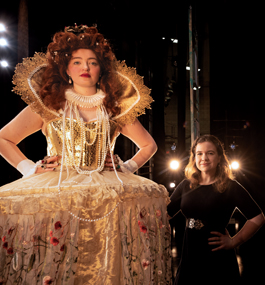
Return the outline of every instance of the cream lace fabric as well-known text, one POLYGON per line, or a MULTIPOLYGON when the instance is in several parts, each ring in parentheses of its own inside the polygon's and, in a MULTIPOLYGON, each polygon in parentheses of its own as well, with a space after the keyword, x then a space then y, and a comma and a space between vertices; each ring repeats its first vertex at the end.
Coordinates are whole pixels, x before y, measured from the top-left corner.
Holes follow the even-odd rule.
MULTIPOLYGON (((167 191, 164 186, 155 183, 145 178, 132 174, 118 173, 119 177, 123 182, 123 186, 112 171, 94 172, 90 175, 80 174, 73 168, 73 156, 83 169, 94 169, 100 150, 96 145, 100 137, 94 139, 92 130, 96 127, 96 122, 85 123, 86 131, 85 139, 80 136, 79 125, 75 123, 70 133, 70 122, 66 120, 65 128, 66 138, 66 164, 71 167, 63 168, 60 196, 58 191, 59 170, 40 174, 34 174, 26 178, 17 180, 0 188, 0 235, 1 239, 0 254, 0 283, 7 284, 116 284, 171 284, 170 229, 166 213, 166 207, 169 200, 167 191), (93 222, 87 222, 74 218, 69 212, 74 213, 78 217, 97 220, 93 222), (80 153, 80 145, 83 138, 90 143, 80 153), (74 150, 71 145, 71 139, 75 141, 74 150), (98 220, 101 216, 106 218, 98 220)), ((47 149, 48 155, 60 155, 62 150, 62 143, 63 125, 61 116, 44 108, 34 92, 24 86, 23 97, 31 107, 45 118, 47 122, 47 149)), ((124 119, 120 117, 110 121, 110 127, 111 143, 113 148, 118 134, 118 125, 124 119)), ((135 102, 135 107, 124 114, 132 118, 141 113, 143 108, 136 105, 142 101, 138 98, 135 102)), ((32 65, 28 71, 32 76, 32 65)), ((44 64, 38 59, 38 64, 44 64)))

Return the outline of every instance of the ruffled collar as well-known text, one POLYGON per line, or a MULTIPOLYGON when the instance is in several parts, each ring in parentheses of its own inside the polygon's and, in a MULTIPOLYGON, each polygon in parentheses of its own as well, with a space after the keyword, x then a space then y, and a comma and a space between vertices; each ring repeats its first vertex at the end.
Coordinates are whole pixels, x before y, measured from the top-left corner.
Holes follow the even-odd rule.
POLYGON ((77 93, 72 89, 67 89, 65 92, 65 98, 71 103, 79 106, 83 108, 91 108, 99 106, 103 104, 103 99, 105 98, 106 94, 100 89, 98 89, 96 94, 88 96, 85 96, 77 93))

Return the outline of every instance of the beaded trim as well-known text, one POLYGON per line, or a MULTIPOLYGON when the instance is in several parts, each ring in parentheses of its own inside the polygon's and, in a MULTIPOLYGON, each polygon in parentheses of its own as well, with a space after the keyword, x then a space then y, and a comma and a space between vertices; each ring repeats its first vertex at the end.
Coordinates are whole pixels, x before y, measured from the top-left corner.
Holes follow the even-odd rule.
POLYGON ((137 94, 137 98, 129 108, 122 113, 114 117, 113 119, 117 119, 120 118, 120 117, 125 115, 132 110, 139 101, 141 97, 140 96, 139 90, 138 89, 135 84, 134 84, 132 80, 131 80, 126 76, 125 76, 119 72, 117 71, 118 74, 122 77, 130 82, 135 90, 137 94))
POLYGON ((75 218, 76 218, 81 221, 90 222, 95 222, 101 220, 102 220, 111 214, 118 206, 120 202, 119 201, 116 205, 109 213, 102 217, 97 219, 89 219, 81 218, 77 216, 70 211, 67 211, 75 218))
POLYGON ((28 84, 29 86, 34 95, 42 107, 42 108, 51 113, 57 116, 60 116, 59 113, 56 112, 46 107, 37 93, 33 87, 31 83, 31 80, 35 73, 36 73, 42 68, 47 66, 47 64, 43 64, 39 66, 30 73, 28 79, 27 78, 28 84))

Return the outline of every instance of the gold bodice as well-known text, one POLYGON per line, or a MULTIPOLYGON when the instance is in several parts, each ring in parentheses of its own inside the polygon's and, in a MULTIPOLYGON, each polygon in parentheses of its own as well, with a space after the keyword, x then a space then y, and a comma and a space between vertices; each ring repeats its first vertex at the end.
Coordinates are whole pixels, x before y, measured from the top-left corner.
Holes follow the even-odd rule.
MULTIPOLYGON (((64 163, 71 166, 77 165, 84 170, 93 170, 97 168, 99 161, 105 160, 105 155, 103 151, 108 145, 108 141, 104 141, 103 137, 102 126, 98 125, 96 121, 85 123, 85 129, 83 132, 80 125, 77 120, 72 120, 72 128, 70 127, 71 119, 66 119, 65 128, 65 134, 63 130, 63 121, 61 117, 59 119, 50 121, 47 126, 47 133, 46 137, 47 141, 47 152, 49 156, 62 155, 63 141, 63 136, 65 135, 65 144, 66 160, 64 163)), ((113 150, 116 139, 119 134, 117 123, 110 120, 110 137, 111 147, 113 150)))

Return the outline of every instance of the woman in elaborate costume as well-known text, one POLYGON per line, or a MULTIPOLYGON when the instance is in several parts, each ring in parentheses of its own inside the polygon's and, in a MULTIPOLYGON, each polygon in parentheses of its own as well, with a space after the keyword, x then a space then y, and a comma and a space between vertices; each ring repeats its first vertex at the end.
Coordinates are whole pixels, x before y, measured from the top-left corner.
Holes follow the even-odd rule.
POLYGON ((190 160, 185 170, 186 178, 177 187, 170 198, 171 202, 168 206, 168 213, 172 218, 180 209, 186 218, 186 228, 181 261, 174 284, 178 285, 187 284, 206 284, 204 285, 240 284, 239 275, 239 270, 234 249, 241 244, 249 239, 264 223, 264 216, 261 210, 249 194, 237 181, 233 180, 232 173, 221 142, 215 137, 211 135, 204 135, 195 140, 191 150, 190 160), (236 235, 231 238, 226 227, 236 207, 243 213, 247 220, 244 226, 236 235))
POLYGON ((2 156, 23 174, 23 178, 1 187, 0 192, 0 233, 1 237, 0 258, 0 284, 161 284, 171 284, 170 253, 170 230, 166 213, 168 195, 165 187, 133 173, 147 161, 156 152, 156 144, 137 119, 151 103, 150 91, 143 83, 142 77, 138 76, 135 70, 116 60, 109 44, 95 27, 82 26, 67 27, 64 32, 56 33, 53 40, 48 47, 47 54, 35 54, 33 58, 24 59, 23 63, 17 66, 14 78, 15 90, 29 106, 0 131, 0 151, 2 156), (47 140, 47 157, 36 163, 27 159, 16 146, 24 138, 41 129, 47 140), (109 155, 114 171, 107 171, 104 164, 108 154, 113 152, 116 138, 121 133, 131 139, 140 148, 135 157, 123 163, 119 158, 117 166, 114 155, 109 155))

